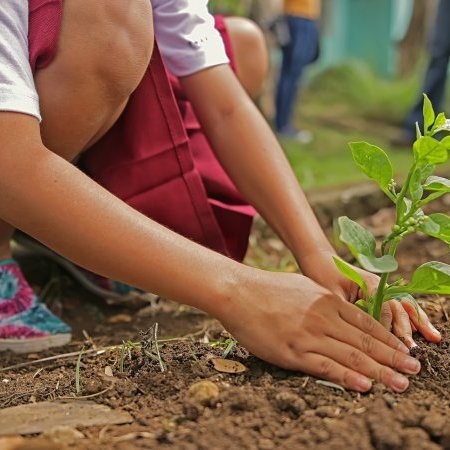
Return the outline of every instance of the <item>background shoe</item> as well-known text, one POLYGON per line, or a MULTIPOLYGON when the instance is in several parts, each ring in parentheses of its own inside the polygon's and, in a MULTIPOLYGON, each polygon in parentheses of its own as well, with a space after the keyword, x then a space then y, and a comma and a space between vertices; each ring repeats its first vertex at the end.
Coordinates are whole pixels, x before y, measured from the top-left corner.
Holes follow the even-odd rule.
POLYGON ((294 140, 302 144, 308 144, 312 142, 313 138, 313 133, 308 130, 299 130, 291 126, 289 126, 284 128, 277 133, 280 138, 294 140))
POLYGON ((21 270, 17 263, 12 260, 0 261, 0 351, 8 350, 18 353, 38 352, 57 346, 63 346, 71 341, 71 331, 70 327, 48 310, 46 306, 41 303, 25 279, 21 270))

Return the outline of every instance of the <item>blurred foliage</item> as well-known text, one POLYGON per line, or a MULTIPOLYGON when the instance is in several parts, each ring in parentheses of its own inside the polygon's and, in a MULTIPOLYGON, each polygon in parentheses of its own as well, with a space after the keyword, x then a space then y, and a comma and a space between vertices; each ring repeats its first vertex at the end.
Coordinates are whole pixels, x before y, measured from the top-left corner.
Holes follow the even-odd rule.
MULTIPOLYGON (((351 141, 369 141, 386 149, 401 178, 405 175, 405 169, 409 167, 412 156, 412 149, 395 147, 392 143, 400 135, 400 126, 419 95, 423 70, 417 71, 408 78, 396 79, 383 79, 378 77, 363 62, 350 62, 320 72, 313 76, 299 97, 295 118, 296 126, 312 131, 315 140, 308 144, 300 144, 291 140, 281 140, 292 167, 305 190, 333 186, 347 185, 368 180, 355 167, 348 145, 351 141)), ((446 109, 450 109, 450 104, 447 97, 446 109)))
POLYGON ((209 9, 215 14, 220 14, 243 15, 247 15, 250 7, 251 7, 252 1, 246 0, 209 0, 209 9))
POLYGON ((322 72, 312 79, 308 91, 315 97, 316 101, 328 104, 333 103, 339 103, 346 106, 353 111, 357 111, 358 115, 366 118, 379 120, 393 124, 401 124, 416 98, 420 87, 420 78, 417 72, 407 78, 397 79, 384 79, 377 76, 367 65, 360 61, 352 61, 345 64, 338 65, 322 72))

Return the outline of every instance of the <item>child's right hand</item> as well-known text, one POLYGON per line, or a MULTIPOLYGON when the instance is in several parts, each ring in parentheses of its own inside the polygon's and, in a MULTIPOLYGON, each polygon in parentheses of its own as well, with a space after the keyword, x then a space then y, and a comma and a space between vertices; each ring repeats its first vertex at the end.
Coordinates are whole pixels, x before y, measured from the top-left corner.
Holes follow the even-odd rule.
POLYGON ((373 380, 381 382, 395 391, 402 392, 407 389, 409 383, 407 378, 399 373, 416 374, 420 369, 419 362, 408 355, 408 350, 404 344, 379 323, 353 305, 340 299, 308 278, 296 274, 274 273, 248 268, 243 271, 245 278, 219 318, 227 329, 244 346, 255 355, 267 361, 287 369, 302 371, 337 383, 350 389, 362 392, 370 390, 373 380))

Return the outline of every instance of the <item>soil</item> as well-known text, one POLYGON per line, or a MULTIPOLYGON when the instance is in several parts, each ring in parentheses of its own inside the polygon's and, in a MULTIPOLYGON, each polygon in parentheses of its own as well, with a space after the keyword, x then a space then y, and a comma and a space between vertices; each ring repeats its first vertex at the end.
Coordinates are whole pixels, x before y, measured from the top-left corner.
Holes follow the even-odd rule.
MULTIPOLYGON (((370 393, 363 395, 343 390, 301 373, 288 372, 260 361, 238 346, 230 346, 229 336, 218 322, 195 310, 183 308, 149 317, 148 312, 106 307, 100 300, 90 297, 48 262, 24 260, 28 276, 56 309, 62 309, 66 320, 75 327, 75 340, 68 346, 37 355, 1 354, 0 366, 5 367, 63 353, 115 345, 127 340, 142 341, 151 349, 151 336, 138 333, 158 323, 164 373, 157 357, 148 357, 137 349, 126 351, 123 358, 121 348, 110 349, 99 355, 85 353, 80 366, 81 397, 130 413, 134 420, 131 424, 83 428, 64 444, 56 444, 53 435, 28 437, 16 448, 27 449, 45 448, 110 449, 122 450, 147 448, 191 450, 210 449, 325 449, 395 450, 450 449, 450 302, 448 298, 429 297, 421 299, 421 303, 445 337, 439 345, 427 343, 417 336, 420 347, 414 354, 422 363, 422 372, 411 379, 411 386, 405 394, 396 394, 380 385, 375 385, 370 393), (211 360, 222 357, 227 349, 227 359, 242 363, 248 370, 240 373, 223 373, 216 370, 211 360), (121 358, 124 366, 120 372, 121 358)), ((0 371, 0 408, 37 402, 62 399, 69 402, 75 396, 75 370, 77 361, 76 357, 31 365, 18 369, 0 371)), ((293 271, 289 253, 259 221, 253 235, 248 261, 259 262, 265 258, 265 266, 280 264, 293 271)), ((408 273, 425 260, 436 259, 450 263, 448 246, 421 236, 407 239, 399 255, 400 261, 408 273)), ((393 211, 383 210, 376 215, 363 220, 381 235, 393 211)))

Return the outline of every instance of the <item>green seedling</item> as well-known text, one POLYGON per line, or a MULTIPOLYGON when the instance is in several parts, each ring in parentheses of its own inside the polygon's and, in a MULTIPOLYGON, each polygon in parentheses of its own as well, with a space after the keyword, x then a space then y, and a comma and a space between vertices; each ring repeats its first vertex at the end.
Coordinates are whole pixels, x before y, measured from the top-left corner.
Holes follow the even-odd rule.
POLYGON ((422 208, 427 204, 450 192, 450 180, 433 174, 437 166, 448 162, 450 147, 450 136, 446 136, 439 140, 436 136, 450 133, 450 121, 442 112, 436 116, 430 101, 425 94, 423 107, 424 123, 423 133, 416 125, 417 137, 413 145, 413 153, 414 159, 406 180, 400 190, 397 186, 391 161, 386 153, 379 147, 363 142, 355 142, 350 144, 354 160, 363 173, 376 182, 396 207, 396 218, 390 232, 382 242, 381 249, 377 251, 375 238, 371 232, 345 216, 339 218, 338 222, 341 241, 346 244, 361 267, 367 271, 380 274, 380 282, 375 293, 368 292, 367 286, 360 274, 351 266, 338 258, 334 258, 335 264, 344 275, 359 285, 365 297, 355 304, 379 321, 383 302, 394 299, 406 299, 417 308, 417 304, 411 294, 450 294, 450 266, 441 262, 433 261, 423 264, 414 272, 410 281, 406 283, 401 279, 389 284, 390 275, 399 268, 395 256, 399 243, 408 235, 415 232, 421 232, 441 240, 450 246, 450 217, 443 213, 425 214, 422 208))
POLYGON ((81 378, 80 372, 81 370, 81 363, 82 357, 84 353, 84 346, 80 351, 78 357, 75 369, 75 379, 76 395, 79 395, 81 392, 81 382, 80 384, 81 378))

